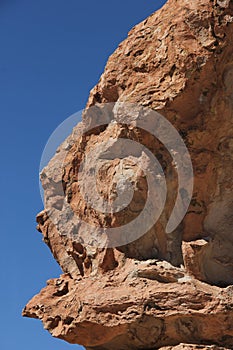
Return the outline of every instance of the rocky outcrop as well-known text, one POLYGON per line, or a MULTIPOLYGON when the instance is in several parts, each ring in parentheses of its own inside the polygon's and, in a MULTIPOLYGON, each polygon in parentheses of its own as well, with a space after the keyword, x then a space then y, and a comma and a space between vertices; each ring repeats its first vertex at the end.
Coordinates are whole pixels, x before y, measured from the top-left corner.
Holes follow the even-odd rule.
MULTIPOLYGON (((27 304, 23 312, 24 316, 41 319, 52 335, 74 344, 82 344, 88 349, 102 350, 165 349, 233 349, 233 231, 232 194, 233 100, 233 1, 209 0, 183 1, 169 0, 163 8, 132 29, 127 38, 110 58, 98 84, 91 92, 82 122, 74 130, 71 136, 61 145, 56 154, 41 174, 45 197, 45 210, 37 216, 38 228, 65 274, 58 279, 48 281, 47 286, 27 304), (187 202, 187 191, 183 188, 178 189, 177 166, 172 153, 151 133, 140 127, 145 114, 152 117, 152 129, 165 138, 163 128, 153 124, 157 112, 172 124, 183 138, 192 160, 194 187, 188 211, 179 226, 170 233, 166 228, 177 197, 187 202), (151 174, 148 156, 136 143, 149 150, 158 160, 166 179, 167 191, 165 200, 152 188, 151 192, 155 208, 165 203, 163 211, 145 233, 134 235, 145 227, 136 224, 135 230, 126 230, 119 244, 119 227, 135 220, 145 206, 149 186, 145 174, 151 174), (118 204, 117 210, 104 212, 87 202, 94 193, 92 178, 93 169, 96 159, 101 163, 96 176, 96 182, 106 208, 121 194, 129 205, 124 209, 118 204), (116 244, 106 245, 104 233, 110 228, 116 229, 116 244), (126 176, 133 188, 132 198, 127 197, 129 183, 123 181, 126 176), (122 139, 130 139, 133 143, 121 146, 116 142, 122 139), (86 173, 83 166, 83 159, 88 159, 86 173), (130 121, 121 118, 125 112, 130 121), (117 151, 118 157, 112 157, 117 151)), ((186 170, 185 181, 191 184, 192 174, 187 167, 187 156, 179 150, 173 150, 186 170)), ((154 184, 162 186, 163 177, 159 171, 154 184)))
POLYGON ((232 286, 222 289, 205 284, 187 276, 183 268, 173 268, 169 263, 153 261, 141 262, 130 260, 121 269, 99 276, 72 278, 68 275, 63 275, 59 279, 47 281, 47 287, 30 301, 24 312, 26 316, 43 320, 44 326, 54 336, 74 344, 81 343, 89 349, 113 350, 124 349, 156 349, 168 345, 175 345, 183 342, 224 345, 231 350, 233 346, 233 332, 232 328, 233 310, 233 290, 232 286))

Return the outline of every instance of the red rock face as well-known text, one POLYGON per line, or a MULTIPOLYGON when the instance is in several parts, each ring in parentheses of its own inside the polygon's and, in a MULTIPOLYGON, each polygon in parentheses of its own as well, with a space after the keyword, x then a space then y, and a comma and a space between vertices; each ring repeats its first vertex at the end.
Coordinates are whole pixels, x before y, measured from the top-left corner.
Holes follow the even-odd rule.
MULTIPOLYGON (((72 136, 63 143, 54 157, 43 171, 41 177, 45 193, 45 210, 37 216, 38 228, 65 274, 58 279, 48 281, 47 286, 27 304, 23 312, 24 316, 41 319, 52 335, 74 344, 83 344, 87 349, 104 350, 171 349, 233 349, 233 255, 232 210, 233 88, 233 3, 229 0, 209 0, 183 1, 169 0, 163 8, 132 29, 127 38, 110 58, 98 85, 91 91, 82 123, 75 128, 72 136), (141 144, 157 156, 166 176, 168 196, 164 211, 157 222, 144 234, 135 241, 131 239, 126 245, 99 248, 95 243, 89 244, 79 239, 74 225, 75 215, 91 224, 92 228, 80 225, 77 230, 91 239, 98 236, 99 227, 118 227, 134 219, 143 208, 148 189, 148 185, 143 172, 138 170, 138 163, 145 164, 143 156, 134 150, 123 149, 121 156, 115 159, 105 158, 98 173, 97 182, 101 195, 109 201, 116 197, 116 190, 122 174, 127 174, 133 186, 134 195, 128 209, 108 214, 93 210, 85 201, 80 190, 81 183, 86 189, 91 187, 91 170, 86 177, 79 173, 80 164, 97 145, 101 145, 97 158, 114 148, 114 141, 105 148, 104 141, 128 139, 141 144), (166 226, 177 196, 177 176, 169 153, 154 136, 138 127, 139 115, 134 121, 134 127, 109 120, 115 102, 136 105, 157 111, 172 124, 183 138, 192 160, 194 187, 191 202, 183 221, 174 232, 167 233, 166 226), (101 111, 104 103, 108 103, 104 110, 105 126, 91 128, 96 113, 101 111), (58 217, 56 213, 62 208, 64 195, 74 215, 58 217), (57 190, 62 179, 62 194, 57 190), (84 132, 88 124, 90 132, 84 132)), ((123 194, 128 189, 124 183, 120 188, 123 194)), ((90 158, 90 164, 95 163, 93 154, 90 158)), ((133 232, 126 232, 128 238, 133 232)))

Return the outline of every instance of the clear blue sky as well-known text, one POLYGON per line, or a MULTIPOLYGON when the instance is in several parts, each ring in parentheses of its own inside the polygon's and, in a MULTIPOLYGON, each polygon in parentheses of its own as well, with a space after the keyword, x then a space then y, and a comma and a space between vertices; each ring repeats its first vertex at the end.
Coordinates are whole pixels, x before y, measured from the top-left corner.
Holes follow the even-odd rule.
POLYGON ((1 188, 2 198, 0 214, 1 220, 1 284, 0 293, 1 313, 0 322, 1 329, 0 348, 4 350, 59 350, 78 349, 80 348, 52 338, 48 332, 44 331, 40 321, 21 318, 21 311, 27 301, 45 285, 47 279, 59 276, 61 272, 46 246, 41 240, 41 234, 36 231, 35 215, 43 209, 38 186, 38 168, 43 148, 52 131, 66 118, 84 107, 90 90, 97 82, 108 57, 126 36, 131 27, 145 18, 163 4, 166 0, 126 0, 122 1, 98 0, 83 1, 79 0, 0 0, 0 86, 1 146, 1 188))

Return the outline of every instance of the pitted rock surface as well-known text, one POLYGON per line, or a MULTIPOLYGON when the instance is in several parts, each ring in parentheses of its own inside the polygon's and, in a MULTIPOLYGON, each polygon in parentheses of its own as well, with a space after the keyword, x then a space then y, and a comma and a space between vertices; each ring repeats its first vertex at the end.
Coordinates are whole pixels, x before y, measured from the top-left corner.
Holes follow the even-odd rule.
MULTIPOLYGON (((126 39, 111 56, 97 86, 91 91, 82 122, 74 130, 73 135, 64 142, 42 173, 41 178, 45 193, 45 209, 37 216, 38 228, 64 273, 60 278, 48 281, 47 286, 27 304, 23 312, 24 316, 40 319, 51 334, 73 344, 83 344, 88 350, 187 349, 233 349, 233 211, 232 178, 233 156, 233 2, 216 0, 169 0, 164 7, 133 28, 126 39), (119 159, 103 161, 96 181, 104 198, 113 198, 122 173, 127 173, 134 184, 134 197, 128 210, 109 215, 93 211, 88 207, 79 190, 80 182, 89 187, 89 178, 78 177, 78 168, 87 153, 112 137, 118 139, 122 137, 131 139, 142 144, 158 157, 167 179, 168 195, 167 207, 156 224, 141 238, 124 246, 108 249, 99 249, 76 240, 73 232, 72 217, 64 217, 56 221, 56 211, 63 205, 60 197, 65 196, 75 215, 88 219, 98 234, 97 223, 104 227, 121 225, 133 219, 143 207, 147 186, 144 176, 136 167, 142 156, 135 153, 133 157, 123 153, 119 159), (191 157, 194 173, 194 191, 189 209, 176 231, 167 235, 165 228, 177 193, 177 179, 170 155, 155 138, 136 127, 131 129, 123 124, 110 123, 106 114, 106 125, 83 134, 86 125, 92 123, 90 108, 101 109, 102 104, 116 102, 132 103, 157 111, 171 122, 183 138, 191 157), (58 182, 62 180, 64 193, 58 192, 58 182), (54 207, 53 220, 48 209, 54 207), (65 163, 60 162, 66 152, 65 163)), ((92 231, 83 233, 92 238, 92 231)), ((122 184, 121 192, 127 189, 122 184)), ((103 148, 101 153, 110 151, 103 148)))

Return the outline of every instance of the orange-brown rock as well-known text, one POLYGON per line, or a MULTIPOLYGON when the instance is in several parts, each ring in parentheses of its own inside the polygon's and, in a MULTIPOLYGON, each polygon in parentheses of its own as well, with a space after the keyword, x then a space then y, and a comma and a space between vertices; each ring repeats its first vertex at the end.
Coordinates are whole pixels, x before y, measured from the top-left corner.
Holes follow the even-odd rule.
POLYGON ((24 315, 43 320, 44 326, 55 336, 74 344, 80 343, 89 349, 109 349, 113 350, 126 349, 155 349, 168 345, 174 345, 186 342, 201 344, 219 344, 229 348, 233 348, 233 329, 232 325, 233 313, 233 286, 223 289, 202 283, 187 276, 183 268, 176 268, 165 262, 151 261, 139 262, 131 259, 122 267, 107 273, 90 277, 72 278, 68 275, 63 275, 58 279, 47 281, 47 287, 31 300, 24 311, 24 315))
MULTIPOLYGON (((54 336, 75 344, 82 344, 88 349, 102 350, 173 349, 233 349, 233 212, 232 178, 233 158, 233 2, 229 0, 169 0, 163 8, 132 29, 127 38, 110 58, 98 85, 91 91, 82 123, 75 128, 72 135, 60 147, 56 154, 40 175, 45 193, 45 210, 37 216, 38 228, 65 274, 58 279, 48 281, 48 285, 28 303, 23 312, 24 316, 42 319, 45 327, 54 336), (77 228, 74 223, 76 215, 90 223, 93 227, 86 231, 86 226, 78 225, 78 231, 91 239, 98 236, 99 227, 118 227, 134 219, 143 208, 147 191, 147 184, 143 172, 138 170, 138 164, 143 162, 143 156, 134 150, 122 149, 119 158, 100 157, 115 147, 115 139, 126 138, 142 144, 157 156, 166 176, 168 192, 166 206, 159 220, 142 237, 123 246, 99 249, 93 242, 89 244, 77 238, 77 228), (174 232, 166 233, 166 226, 177 194, 177 178, 170 154, 152 135, 137 127, 137 118, 134 128, 110 118, 115 102, 131 103, 158 111, 176 128, 186 143, 193 164, 194 178, 194 189, 189 209, 182 222, 174 232), (133 184, 134 196, 127 210, 109 214, 93 210, 86 202, 80 191, 81 185, 91 188, 91 172, 85 177, 78 172, 83 159, 98 145, 102 145, 97 156, 102 162, 96 179, 101 196, 110 201, 116 197, 116 190, 122 174, 127 174, 133 184), (101 113, 103 103, 110 103, 104 111, 105 124, 91 129, 95 114, 101 113), (55 216, 63 206, 64 195, 74 215, 55 216), (104 142, 113 139, 112 144, 105 147, 104 142), (62 179, 62 190, 58 187, 62 179)), ((122 193, 127 191, 127 184, 120 184, 122 193)))

